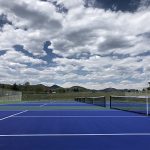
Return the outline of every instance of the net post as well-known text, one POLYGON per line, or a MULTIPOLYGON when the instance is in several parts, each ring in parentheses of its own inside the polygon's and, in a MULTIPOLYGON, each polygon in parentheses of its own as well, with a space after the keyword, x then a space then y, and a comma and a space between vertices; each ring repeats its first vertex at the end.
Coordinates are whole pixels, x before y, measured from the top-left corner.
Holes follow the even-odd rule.
POLYGON ((110 97, 110 109, 111 107, 111 95, 110 97))
POLYGON ((105 107, 107 107, 106 97, 104 96, 105 107))

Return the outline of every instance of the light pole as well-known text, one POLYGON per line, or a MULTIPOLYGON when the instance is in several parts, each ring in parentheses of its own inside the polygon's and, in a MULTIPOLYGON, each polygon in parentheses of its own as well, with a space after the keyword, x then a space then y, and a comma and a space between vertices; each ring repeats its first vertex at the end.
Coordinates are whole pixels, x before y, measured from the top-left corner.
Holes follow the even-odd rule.
POLYGON ((148 91, 150 86, 150 82, 148 82, 148 87, 146 89, 146 97, 147 109, 147 116, 149 116, 149 100, 148 91))
POLYGON ((150 86, 150 82, 148 82, 148 77, 146 73, 146 71, 145 69, 146 81, 148 85, 147 86, 149 87, 146 87, 146 94, 145 92, 146 100, 146 106, 147 112, 147 116, 149 116, 149 100, 148 93, 148 89, 150 86))

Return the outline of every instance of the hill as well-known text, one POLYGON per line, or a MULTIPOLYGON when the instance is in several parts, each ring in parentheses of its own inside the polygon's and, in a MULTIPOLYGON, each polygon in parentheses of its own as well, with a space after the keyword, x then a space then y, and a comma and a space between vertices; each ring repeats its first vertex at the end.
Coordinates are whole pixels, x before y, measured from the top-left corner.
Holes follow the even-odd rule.
POLYGON ((53 90, 54 90, 62 88, 62 87, 57 85, 53 85, 49 88, 53 90))
POLYGON ((20 83, 19 85, 15 84, 11 85, 12 84, 0 84, 0 88, 4 89, 11 90, 21 91, 27 93, 52 93, 57 92, 57 93, 74 92, 130 92, 128 91, 133 92, 138 91, 135 89, 122 89, 108 88, 101 90, 93 90, 95 89, 91 90, 80 86, 73 86, 69 88, 64 88, 60 86, 56 85, 48 86, 43 85, 43 84, 32 85, 31 86, 29 82, 26 82, 26 83, 22 85, 20 83))
POLYGON ((67 89, 72 92, 81 92, 92 91, 90 90, 80 86, 73 86, 67 89))

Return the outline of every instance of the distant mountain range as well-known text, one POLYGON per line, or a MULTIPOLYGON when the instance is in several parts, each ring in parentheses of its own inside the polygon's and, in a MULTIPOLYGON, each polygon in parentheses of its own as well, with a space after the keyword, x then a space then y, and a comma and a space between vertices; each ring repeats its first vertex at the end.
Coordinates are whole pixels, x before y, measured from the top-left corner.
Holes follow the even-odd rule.
POLYGON ((67 92, 86 92, 90 91, 95 92, 118 92, 116 91, 125 92, 129 91, 133 92, 138 90, 134 89, 123 89, 107 88, 102 90, 98 90, 92 89, 94 90, 89 89, 79 86, 73 86, 69 88, 64 88, 60 86, 56 85, 48 86, 42 85, 44 84, 30 85, 30 83, 28 82, 22 85, 12 84, 14 85, 8 84, 0 84, 0 88, 6 89, 9 90, 16 90, 25 92, 40 93, 38 92, 43 93, 47 92, 49 93, 54 92, 58 92, 62 93, 67 92))
POLYGON ((53 85, 48 88, 53 89, 55 90, 56 89, 64 88, 62 87, 57 85, 53 85))

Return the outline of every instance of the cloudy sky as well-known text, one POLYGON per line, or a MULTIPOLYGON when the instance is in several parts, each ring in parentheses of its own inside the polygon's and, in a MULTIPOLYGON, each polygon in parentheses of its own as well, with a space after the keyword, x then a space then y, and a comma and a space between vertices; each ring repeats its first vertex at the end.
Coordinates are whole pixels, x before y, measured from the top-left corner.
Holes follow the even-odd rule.
POLYGON ((101 89, 110 87, 119 88, 141 88, 146 86, 146 81, 149 80, 150 74, 150 0, 14 0, 8 1, 4 0, 0 0, 0 83, 24 83, 28 81, 35 85, 39 83, 51 86, 51 85, 56 84, 67 87, 78 85, 93 89, 101 89))

